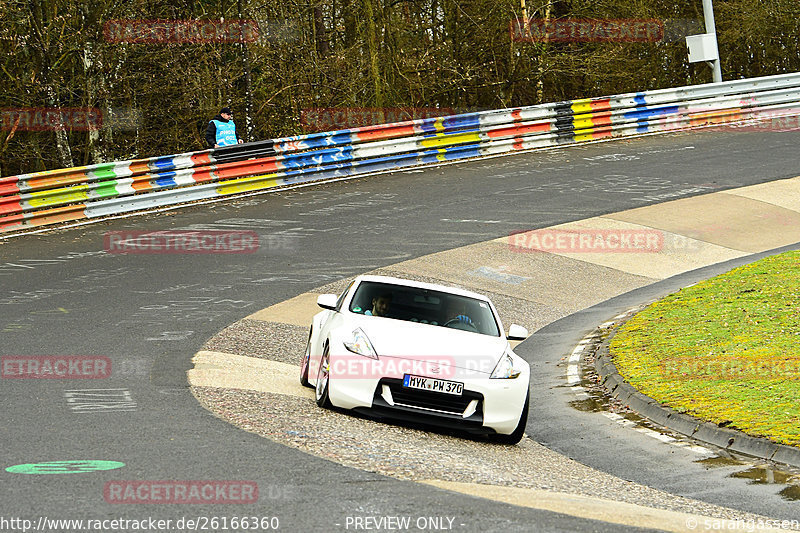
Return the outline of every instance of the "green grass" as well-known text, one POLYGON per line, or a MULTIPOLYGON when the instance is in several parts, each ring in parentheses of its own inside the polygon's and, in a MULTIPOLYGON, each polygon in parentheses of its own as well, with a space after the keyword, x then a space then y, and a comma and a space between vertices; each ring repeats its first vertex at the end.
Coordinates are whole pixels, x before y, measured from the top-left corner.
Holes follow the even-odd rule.
POLYGON ((641 392, 680 412, 788 445, 800 446, 800 252, 790 252, 769 257, 684 289, 653 304, 627 322, 611 340, 611 353, 621 375, 641 392))

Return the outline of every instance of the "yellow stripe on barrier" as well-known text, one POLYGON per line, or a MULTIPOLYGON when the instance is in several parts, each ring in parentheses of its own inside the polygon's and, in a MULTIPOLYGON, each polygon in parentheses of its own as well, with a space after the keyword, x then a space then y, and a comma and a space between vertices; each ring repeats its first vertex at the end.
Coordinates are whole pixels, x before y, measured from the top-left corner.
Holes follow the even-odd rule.
POLYGON ((26 198, 22 201, 31 207, 42 207, 61 204, 80 202, 88 200, 88 185, 77 186, 52 190, 46 190, 29 193, 29 198, 26 198))
POLYGON ((445 135, 438 136, 420 141, 421 146, 433 148, 441 146, 445 146, 465 143, 470 142, 477 142, 481 141, 479 133, 461 133, 463 134, 445 135))
POLYGON ((274 173, 264 175, 254 176, 250 176, 233 180, 227 181, 219 185, 216 189, 220 195, 228 195, 265 189, 272 188, 281 185, 279 175, 274 173))
POLYGON ((571 106, 571 109, 574 115, 588 113, 594 112, 591 106, 591 99, 581 99, 577 100, 574 100, 571 106))
POLYGON ((595 125, 593 120, 590 116, 582 119, 573 121, 573 125, 575 130, 579 130, 592 128, 595 125))

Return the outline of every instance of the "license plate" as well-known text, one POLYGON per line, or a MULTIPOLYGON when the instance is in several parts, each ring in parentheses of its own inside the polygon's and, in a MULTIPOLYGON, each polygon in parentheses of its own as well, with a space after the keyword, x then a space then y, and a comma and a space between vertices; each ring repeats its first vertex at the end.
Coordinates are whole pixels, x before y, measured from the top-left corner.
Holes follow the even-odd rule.
POLYGON ((439 379, 406 374, 404 375, 403 386, 407 388, 431 391, 454 395, 462 395, 464 386, 463 383, 439 379))

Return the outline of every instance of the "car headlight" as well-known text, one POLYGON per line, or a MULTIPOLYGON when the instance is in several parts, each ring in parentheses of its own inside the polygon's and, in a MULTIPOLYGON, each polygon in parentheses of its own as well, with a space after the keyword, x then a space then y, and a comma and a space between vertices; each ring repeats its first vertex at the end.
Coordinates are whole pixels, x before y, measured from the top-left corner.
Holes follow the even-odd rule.
POLYGON ((364 331, 360 328, 356 328, 352 333, 352 338, 349 342, 345 340, 343 343, 346 349, 356 354, 375 359, 378 359, 378 356, 364 331))
POLYGON ((514 361, 511 355, 506 351, 497 364, 490 377, 492 379, 512 379, 516 378, 520 375, 521 371, 514 367, 514 361))

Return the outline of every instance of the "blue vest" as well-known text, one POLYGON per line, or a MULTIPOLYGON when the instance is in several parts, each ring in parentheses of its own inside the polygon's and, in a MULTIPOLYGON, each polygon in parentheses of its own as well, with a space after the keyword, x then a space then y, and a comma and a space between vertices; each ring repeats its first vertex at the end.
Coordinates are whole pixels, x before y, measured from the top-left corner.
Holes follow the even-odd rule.
POLYGON ((225 146, 238 144, 235 131, 236 129, 235 123, 231 120, 224 122, 217 120, 212 120, 216 128, 216 143, 220 146, 225 146))

